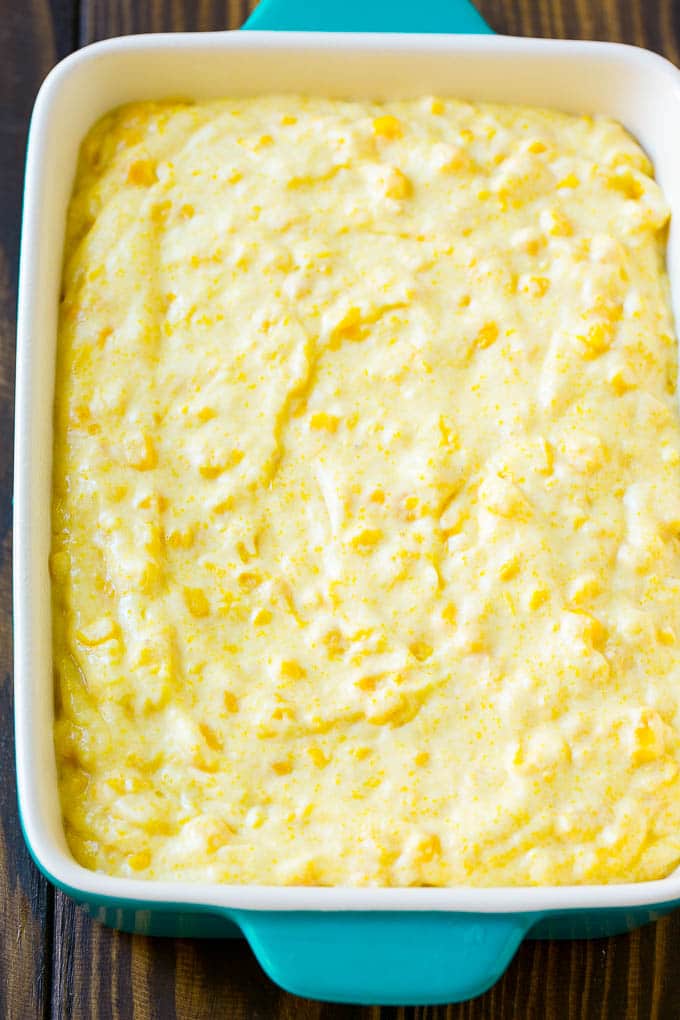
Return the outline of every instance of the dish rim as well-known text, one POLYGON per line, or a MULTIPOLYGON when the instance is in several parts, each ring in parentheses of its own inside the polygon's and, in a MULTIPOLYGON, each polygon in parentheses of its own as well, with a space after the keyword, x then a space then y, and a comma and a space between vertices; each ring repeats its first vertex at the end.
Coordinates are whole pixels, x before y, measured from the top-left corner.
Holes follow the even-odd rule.
MULTIPOLYGON (((35 462, 32 440, 36 408, 31 386, 40 349, 32 303, 43 271, 36 250, 41 211, 37 200, 51 166, 46 139, 51 112, 62 84, 85 64, 137 51, 167 51, 169 59, 176 52, 215 50, 252 52, 333 51, 396 53, 407 59, 409 54, 477 52, 505 53, 529 59, 541 50, 563 58, 586 52, 604 61, 621 60, 636 65, 639 71, 662 71, 680 111, 680 72, 666 59, 647 50, 618 43, 531 39, 521 37, 359 33, 229 32, 138 35, 97 42, 68 56, 49 73, 38 95, 30 128, 23 215, 18 312, 15 428, 14 581, 15 722, 18 802, 24 836, 36 864, 52 882, 74 896, 121 903, 192 907, 262 910, 447 911, 502 913, 629 907, 667 904, 680 898, 680 869, 667 878, 646 882, 594 885, 419 888, 264 886, 126 879, 95 872, 78 865, 48 824, 38 794, 40 779, 32 762, 32 751, 47 735, 37 731, 31 696, 46 691, 35 678, 35 632, 49 628, 49 620, 37 619, 31 591, 37 576, 33 553, 33 534, 40 509, 33 501, 35 462)), ((675 305, 680 299, 680 274, 675 272, 670 282, 675 305)))

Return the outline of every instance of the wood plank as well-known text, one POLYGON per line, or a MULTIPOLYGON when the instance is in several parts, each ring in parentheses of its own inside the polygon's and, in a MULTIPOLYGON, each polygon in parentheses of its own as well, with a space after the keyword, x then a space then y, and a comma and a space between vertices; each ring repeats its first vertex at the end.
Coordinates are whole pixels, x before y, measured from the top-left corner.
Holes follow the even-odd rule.
MULTIPOLYGON (((680 1015, 680 983, 671 966, 671 948, 680 938, 680 916, 673 917, 623 937, 592 941, 525 943, 505 977, 489 993, 470 1003, 438 1008, 406 1009, 329 1006, 295 998, 280 991, 262 974, 245 942, 145 939, 109 931, 92 922, 65 897, 56 895, 52 1015, 77 1020, 112 1018, 119 1020, 206 1020, 211 1017, 304 1020, 398 1020, 503 1020, 520 1017, 530 1020, 591 1020, 597 1018, 651 1017, 660 1020, 680 1015)), ((491 26, 501 33, 618 40, 652 46, 678 62, 680 55, 680 9, 675 0, 661 0, 653 5, 641 0, 479 0, 478 5, 491 26)), ((131 0, 82 0, 80 5, 79 44, 119 34, 142 31, 216 30, 238 26, 254 3, 240 0, 151 0, 143 5, 131 0)))
POLYGON ((12 1020, 48 1016, 49 1006, 52 903, 52 891, 31 862, 21 835, 17 814, 14 769, 11 610, 11 533, 12 451, 16 287, 24 155, 29 112, 41 80, 55 62, 73 46, 74 24, 69 2, 33 2, 5 7, 0 24, 0 94, 3 100, 0 109, 0 432, 0 651, 0 717, 4 722, 0 735, 0 977, 0 1016, 12 1020))

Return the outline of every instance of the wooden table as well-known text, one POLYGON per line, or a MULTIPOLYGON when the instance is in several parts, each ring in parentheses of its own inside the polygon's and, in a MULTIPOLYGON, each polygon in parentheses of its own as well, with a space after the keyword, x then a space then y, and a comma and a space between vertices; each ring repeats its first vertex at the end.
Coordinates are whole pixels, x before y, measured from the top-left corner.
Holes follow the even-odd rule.
MULTIPOLYGON (((501 1020, 550 1020, 646 1018, 668 1020, 680 1017, 680 913, 626 936, 594 941, 525 943, 504 978, 485 996, 460 1006, 397 1009, 323 1005, 284 994, 264 976, 244 941, 197 941, 152 939, 116 933, 100 927, 42 879, 29 859, 20 834, 15 801, 12 723, 11 568, 12 435, 15 313, 21 193, 26 132, 31 105, 40 82, 54 63, 73 49, 98 39, 135 32, 238 28, 254 4, 236 0, 6 0, 0 22, 0 588, 0 1020, 26 1020, 51 1016, 69 1020, 238 1018, 296 1020, 366 1018, 501 1020)), ((680 64, 680 0, 477 0, 478 8, 497 32, 508 34, 617 40, 650 47, 680 64)))

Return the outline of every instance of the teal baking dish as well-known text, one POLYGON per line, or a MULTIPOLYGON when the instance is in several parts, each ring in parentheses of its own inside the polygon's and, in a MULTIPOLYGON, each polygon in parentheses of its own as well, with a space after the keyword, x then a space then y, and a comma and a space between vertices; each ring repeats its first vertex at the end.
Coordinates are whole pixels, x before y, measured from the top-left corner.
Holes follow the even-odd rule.
MULTIPOLYGON (((51 427, 57 306, 63 225, 78 145, 89 124, 107 108, 132 99, 184 93, 199 96, 279 90, 365 95, 441 93, 546 105, 616 116, 640 138, 655 162, 660 182, 680 222, 680 132, 667 129, 680 120, 680 73, 666 61, 646 51, 609 44, 495 38, 468 0, 433 0, 421 10, 380 0, 369 5, 353 0, 338 4, 300 0, 263 0, 241 33, 120 38, 89 47, 64 61, 49 76, 36 103, 29 142, 20 281, 15 476, 15 684, 18 791, 23 832, 35 862, 47 878, 106 925, 141 934, 212 937, 245 936, 265 971, 281 986, 295 994, 332 1001, 371 1004, 430 1004, 461 1001, 484 992, 504 972, 523 938, 564 938, 612 935, 659 918, 680 904, 680 875, 649 883, 583 887, 476 889, 330 889, 215 886, 132 881, 96 874, 77 865, 67 850, 59 813, 51 733, 52 721, 49 581, 48 574, 51 427)), ((675 228, 671 229, 668 256, 676 318, 680 307, 680 255, 675 228)))

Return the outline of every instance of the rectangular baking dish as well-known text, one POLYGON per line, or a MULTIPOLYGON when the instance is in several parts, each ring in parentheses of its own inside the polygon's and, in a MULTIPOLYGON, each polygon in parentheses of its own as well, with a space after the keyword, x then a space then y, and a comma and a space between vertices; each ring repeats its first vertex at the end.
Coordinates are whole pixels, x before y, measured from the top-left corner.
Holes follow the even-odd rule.
MULTIPOLYGON (((19 803, 24 833, 33 858, 45 875, 107 925, 140 933, 209 936, 245 934, 265 971, 282 986, 300 995, 337 1001, 390 1004, 454 1002, 482 993, 503 973, 523 937, 562 937, 613 934, 657 918, 680 904, 680 872, 660 881, 604 886, 513 888, 390 889, 235 886, 125 880, 95 873, 78 866, 67 848, 60 815, 52 735, 53 712, 49 573, 51 463, 55 346, 64 224, 79 144, 90 125, 106 110, 131 100, 183 95, 198 98, 280 92, 379 98, 433 94, 548 106, 581 113, 605 113, 622 121, 648 151, 674 215, 669 237, 668 260, 676 321, 680 321, 680 71, 649 51, 614 44, 494 37, 465 0, 449 1, 421 13, 411 11, 401 20, 398 6, 390 5, 388 26, 410 28, 409 35, 266 31, 142 36, 97 43, 67 58, 50 73, 36 101, 29 139, 21 258, 17 366, 14 565, 16 741, 19 803), (414 34, 421 29, 476 30, 476 35, 414 34)), ((379 4, 363 14, 356 2, 313 14, 317 28, 375 27, 376 8, 386 20, 388 11, 379 4)), ((305 24, 306 5, 277 12, 272 0, 252 18, 255 27, 305 24)))

